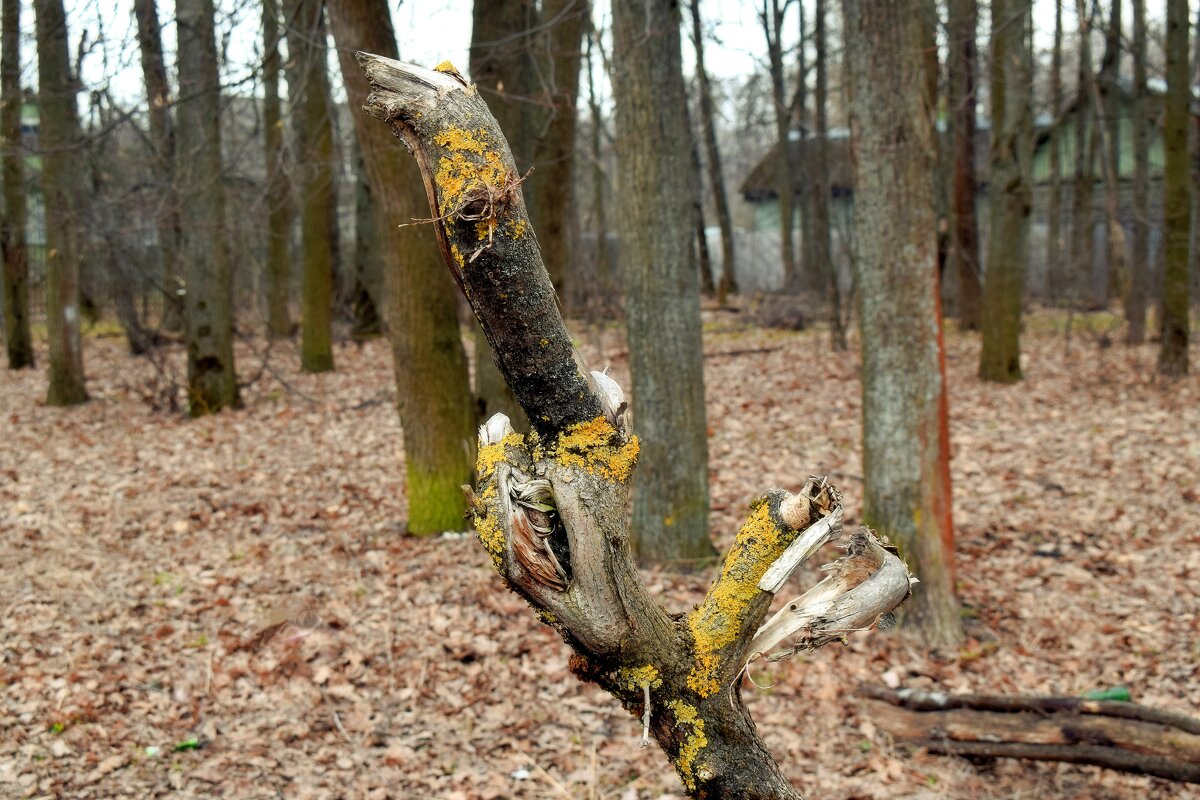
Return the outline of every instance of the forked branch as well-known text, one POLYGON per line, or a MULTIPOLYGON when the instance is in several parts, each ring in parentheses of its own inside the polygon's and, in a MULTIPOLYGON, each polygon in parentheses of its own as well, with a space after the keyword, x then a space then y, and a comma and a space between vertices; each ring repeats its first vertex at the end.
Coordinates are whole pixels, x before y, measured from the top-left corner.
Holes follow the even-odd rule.
POLYGON ((693 796, 715 798, 793 798, 797 796, 759 739, 739 694, 745 663, 776 648, 795 636, 792 646, 813 648, 882 619, 908 594, 909 576, 901 561, 869 532, 860 531, 819 589, 819 602, 795 601, 805 614, 761 627, 773 599, 791 573, 841 533, 841 505, 836 491, 823 479, 810 479, 798 495, 774 489, 754 504, 704 601, 688 615, 669 615, 650 597, 630 554, 626 507, 640 443, 630 428, 623 391, 610 377, 585 370, 564 325, 525 210, 518 176, 503 135, 475 90, 448 64, 433 71, 362 53, 357 55, 374 88, 364 108, 391 126, 419 162, 431 208, 431 223, 446 259, 489 339, 501 371, 534 425, 528 437, 514 432, 506 417, 496 415, 480 429, 477 486, 469 494, 480 539, 508 587, 525 597, 573 649, 572 671, 604 687, 649 728, 693 796))

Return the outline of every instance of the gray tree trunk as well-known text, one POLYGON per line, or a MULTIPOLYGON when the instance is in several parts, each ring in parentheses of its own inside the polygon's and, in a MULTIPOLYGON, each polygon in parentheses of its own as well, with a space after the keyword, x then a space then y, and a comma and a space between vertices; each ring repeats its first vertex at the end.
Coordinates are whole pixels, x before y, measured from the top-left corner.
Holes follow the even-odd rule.
POLYGON ((1162 293, 1163 325, 1158 364, 1159 372, 1170 377, 1182 376, 1188 372, 1189 318, 1188 254, 1191 205, 1188 129, 1191 79, 1188 68, 1188 0, 1167 0, 1167 24, 1166 39, 1167 69, 1166 121, 1164 127, 1164 222, 1165 262, 1162 293))
POLYGON ((932 178, 933 132, 921 61, 910 56, 921 49, 923 0, 845 0, 846 46, 850 63, 852 133, 858 168, 855 210, 856 259, 862 336, 864 503, 864 520, 892 539, 921 582, 905 620, 931 645, 951 647, 962 637, 954 588, 947 400, 937 273, 937 245, 932 178))
MULTIPOLYGON (((454 286, 443 274, 438 246, 428 226, 400 224, 430 216, 419 170, 388 129, 360 113, 354 113, 355 132, 372 189, 384 262, 382 311, 392 345, 400 417, 404 430, 409 532, 420 536, 462 528, 465 505, 460 487, 471 479, 475 447, 475 415, 458 321, 454 286)), ((330 5, 332 28, 350 107, 361 110, 369 89, 366 78, 354 62, 354 51, 365 50, 393 57, 398 51, 386 0, 349 0, 330 5)))
POLYGON ((785 289, 792 289, 796 287, 799 271, 795 252, 794 233, 795 200, 794 189, 794 176, 797 166, 793 161, 790 143, 792 109, 786 91, 783 60, 782 23, 786 6, 780 6, 779 0, 763 0, 760 18, 767 41, 777 146, 779 154, 776 187, 779 202, 781 253, 785 289))
MULTIPOLYGON (((1066 251, 1063 234, 1062 181, 1061 175, 1062 138, 1061 129, 1054 129, 1049 144, 1049 157, 1050 181, 1047 208, 1047 236, 1046 269, 1047 293, 1051 302, 1061 301, 1065 290, 1066 272, 1063 262, 1066 251)), ((1050 83, 1052 124, 1057 127, 1062 122, 1063 104, 1062 69, 1063 61, 1063 35, 1062 0, 1055 0, 1055 24, 1051 64, 1050 83)))
POLYGON ((1075 125, 1075 164, 1071 234, 1070 273, 1068 280, 1068 302, 1072 310, 1080 310, 1085 300, 1090 300, 1093 275, 1094 253, 1093 243, 1095 218, 1093 203, 1094 192, 1096 145, 1096 123, 1092 92, 1093 77, 1089 19, 1084 0, 1076 0, 1076 8, 1079 24, 1075 125))
POLYGON ((3 305, 8 368, 19 369, 35 366, 29 308, 29 273, 26 231, 27 218, 25 197, 24 154, 21 141, 20 38, 19 16, 21 0, 4 0, 1 12, 3 16, 0 38, 0 134, 3 138, 2 167, 4 213, 0 230, 0 245, 4 262, 3 305))
POLYGON ((643 561, 693 567, 715 555, 708 533, 707 447, 698 276, 692 245, 692 184, 677 5, 669 0, 616 0, 613 5, 613 89, 616 108, 622 259, 635 417, 646 442, 634 491, 633 540, 635 551, 643 561))
POLYGON ((81 138, 76 101, 77 86, 71 74, 68 37, 62 0, 36 0, 34 4, 36 21, 41 125, 40 146, 43 151, 42 183, 46 223, 46 308, 49 345, 49 385, 47 399, 48 405, 67 406, 84 402, 88 399, 83 370, 80 323, 81 220, 78 206, 81 138))
POLYGON ((717 297, 722 305, 727 294, 737 291, 733 231, 719 145, 717 140, 711 83, 704 62, 704 39, 698 0, 692 0, 689 4, 692 24, 692 40, 696 55, 696 73, 699 86, 699 111, 707 163, 707 172, 722 239, 722 271, 717 283, 717 297))
POLYGON ((1128 325, 1127 340, 1129 344, 1140 344, 1144 342, 1150 271, 1149 256, 1150 221, 1149 212, 1149 132, 1146 85, 1147 77, 1147 36, 1145 0, 1133 0, 1133 52, 1134 74, 1133 103, 1131 117, 1134 165, 1133 186, 1133 211, 1134 221, 1132 234, 1129 283, 1125 309, 1128 325))
POLYGON ((239 405, 233 348, 232 268, 225 235, 227 224, 222 176, 220 125, 220 88, 214 26, 213 0, 177 0, 178 83, 181 100, 177 112, 178 131, 176 172, 181 182, 182 242, 181 250, 184 261, 186 342, 187 346, 189 412, 196 417, 239 405))
POLYGON ((293 332, 289 311, 291 209, 285 155, 283 119, 279 91, 279 77, 281 72, 279 13, 278 0, 263 0, 262 16, 264 51, 263 65, 264 109, 263 115, 266 187, 266 203, 267 259, 265 275, 268 335, 273 338, 289 337, 293 332))
POLYGON ((1031 0, 992 0, 992 25, 991 92, 993 131, 990 180, 991 216, 988 256, 982 307, 982 342, 980 376, 983 380, 1005 383, 1021 380, 1020 347, 1021 305, 1027 259, 1032 193, 1029 168, 1032 157, 1032 69, 1028 39, 1031 26, 1031 0))
POLYGON ((327 65, 326 33, 322 0, 293 0, 289 4, 287 33, 290 57, 298 62, 297 81, 288 85, 293 111, 297 116, 297 170, 299 174, 303 260, 302 289, 301 368, 307 372, 322 372, 334 369, 332 349, 332 318, 335 247, 332 232, 336 219, 336 198, 334 180, 334 151, 331 102, 327 65))
POLYGON ((161 258, 162 289, 164 304, 161 326, 167 331, 180 331, 183 327, 183 305, 179 292, 181 285, 179 257, 180 213, 174 174, 175 148, 175 132, 170 115, 171 97, 164 57, 156 0, 134 0, 134 11, 138 27, 138 38, 142 68, 148 103, 148 113, 155 163, 154 171, 160 183, 160 202, 156 222, 161 258))
POLYGON ((382 322, 378 312, 376 298, 380 297, 384 270, 378 215, 376 211, 370 183, 360 149, 356 146, 355 173, 357 178, 355 214, 355 225, 354 274, 350 300, 353 323, 352 334, 357 339, 369 338, 382 334, 382 322))
POLYGON ((966 330, 978 330, 980 323, 980 304, 982 277, 976 204, 975 151, 978 59, 976 42, 978 22, 978 0, 951 0, 948 5, 948 30, 950 61, 949 77, 950 89, 949 97, 953 134, 953 188, 952 261, 958 280, 958 318, 960 327, 966 330))

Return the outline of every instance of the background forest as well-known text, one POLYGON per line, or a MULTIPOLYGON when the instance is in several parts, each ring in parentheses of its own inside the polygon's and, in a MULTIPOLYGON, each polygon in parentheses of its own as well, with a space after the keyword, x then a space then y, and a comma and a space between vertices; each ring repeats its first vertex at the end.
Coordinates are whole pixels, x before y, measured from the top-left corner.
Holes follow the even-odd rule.
POLYGON ((0 45, 3 316, 7 364, 0 385, 0 797, 602 798, 735 797, 1200 797, 1200 389, 1188 366, 1200 279, 1200 12, 1185 0, 610 0, 186 0, 121 3, 3 0, 0 45), (894 616, 895 600, 839 617, 831 609, 883 581, 892 565, 919 578, 894 616), (827 532, 769 589, 767 576, 819 530, 827 532), (594 577, 612 584, 611 606, 587 593, 594 577))

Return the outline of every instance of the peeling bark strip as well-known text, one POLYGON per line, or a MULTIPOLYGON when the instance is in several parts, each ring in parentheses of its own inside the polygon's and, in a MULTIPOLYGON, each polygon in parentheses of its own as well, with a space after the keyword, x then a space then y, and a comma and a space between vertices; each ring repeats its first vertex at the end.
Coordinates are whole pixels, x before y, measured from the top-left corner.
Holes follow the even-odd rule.
POLYGON ((441 249, 484 329, 501 371, 534 424, 528 437, 514 432, 506 416, 497 414, 480 429, 476 488, 468 493, 480 539, 508 587, 525 598, 573 649, 572 672, 607 689, 639 720, 666 752, 690 794, 695 797, 791 800, 798 797, 762 743, 740 698, 740 678, 749 659, 761 655, 776 658, 844 636, 847 621, 869 628, 908 594, 909 575, 900 560, 867 531, 857 533, 820 593, 822 605, 784 633, 756 639, 774 596, 790 573, 841 532, 842 511, 836 491, 823 479, 812 478, 798 496, 775 489, 756 502, 704 601, 689 616, 671 617, 657 604, 640 579, 630 549, 626 510, 641 443, 630 429, 623 390, 605 374, 585 372, 565 328, 525 210, 517 174, 507 145, 487 107, 448 63, 435 72, 360 52, 357 56, 374 89, 364 108, 391 126, 418 159, 441 249), (790 651, 766 654, 791 635, 799 637, 790 651), (890 591, 863 590, 886 582, 890 591))
POLYGON ((1123 702, 1099 701, 1068 697, 1033 697, 981 695, 952 695, 908 689, 896 691, 866 685, 857 692, 868 699, 873 720, 889 734, 939 753, 1082 763, 1180 781, 1200 784, 1200 721, 1180 714, 1123 702))

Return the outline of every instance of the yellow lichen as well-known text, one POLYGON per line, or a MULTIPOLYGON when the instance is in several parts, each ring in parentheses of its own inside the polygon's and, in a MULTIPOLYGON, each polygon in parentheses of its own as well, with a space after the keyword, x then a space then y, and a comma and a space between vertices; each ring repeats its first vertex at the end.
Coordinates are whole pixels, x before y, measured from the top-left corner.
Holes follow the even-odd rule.
POLYGON ((717 678, 721 665, 720 651, 735 641, 743 625, 743 617, 750 603, 760 592, 757 585, 766 569, 780 556, 790 540, 772 519, 768 502, 762 501, 755 505, 750 517, 737 536, 720 575, 713 584, 703 603, 689 615, 688 622, 693 638, 695 661, 687 680, 688 686, 703 698, 711 696, 721 689, 717 678))
POLYGON ((610 481, 623 483, 628 481, 636 464, 640 447, 637 437, 632 435, 625 444, 619 444, 619 438, 611 423, 603 415, 592 420, 575 424, 559 435, 557 446, 553 455, 565 466, 579 468, 610 481))
POLYGON ((658 671, 653 665, 648 664, 640 667, 624 667, 617 670, 612 677, 618 686, 628 691, 633 691, 647 686, 652 689, 658 688, 663 684, 658 671))
POLYGON ((478 479, 481 483, 489 480, 497 464, 504 460, 507 446, 522 447, 524 443, 523 435, 516 433, 509 433, 500 442, 480 447, 477 457, 476 468, 478 479))
POLYGON ((691 729, 680 746, 676 762, 682 781, 689 790, 695 790, 697 770, 696 760, 699 754, 708 744, 704 730, 705 722, 699 715, 695 707, 679 700, 672 700, 667 703, 675 718, 677 727, 687 727, 691 729))
POLYGON ((503 567, 503 558, 506 544, 504 535, 493 514, 489 512, 486 516, 475 516, 473 521, 480 541, 487 552, 491 555, 494 566, 499 572, 503 567))
POLYGON ((511 239, 516 240, 520 239, 525 233, 527 226, 525 220, 521 218, 516 218, 511 221, 508 227, 508 234, 511 239))
POLYGON ((510 183, 508 171, 502 163, 498 150, 489 143, 486 130, 482 128, 471 130, 460 128, 451 128, 434 136, 434 143, 448 152, 440 158, 435 176, 440 197, 439 212, 450 220, 473 197, 480 195, 488 197, 495 193, 503 192, 510 183))
POLYGON ((457 245, 451 242, 450 248, 452 257, 461 272, 465 265, 465 259, 457 245))
POLYGON ((444 60, 435 67, 435 71, 453 75, 459 75, 458 71, 450 60, 444 60))

